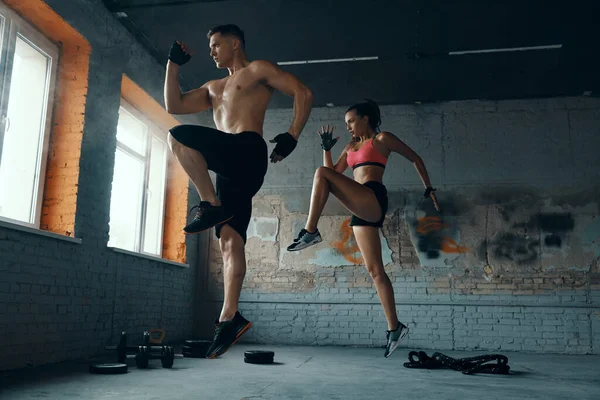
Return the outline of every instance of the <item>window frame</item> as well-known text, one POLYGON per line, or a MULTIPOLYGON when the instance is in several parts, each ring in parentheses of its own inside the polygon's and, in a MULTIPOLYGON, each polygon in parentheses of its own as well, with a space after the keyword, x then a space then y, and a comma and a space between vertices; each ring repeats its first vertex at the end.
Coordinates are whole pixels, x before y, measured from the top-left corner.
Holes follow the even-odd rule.
MULTIPOLYGON (((116 144, 115 151, 120 150, 124 152, 129 156, 134 158, 144 163, 144 178, 139 222, 139 226, 136 227, 134 249, 124 249, 115 246, 109 245, 109 247, 120 249, 146 255, 162 258, 163 252, 164 231, 166 212, 166 205, 168 174, 168 145, 166 132, 162 129, 147 116, 122 97, 121 97, 119 109, 119 115, 123 111, 139 121, 145 126, 145 146, 143 155, 122 143, 116 137, 116 144), (162 184, 161 201, 161 210, 158 253, 152 253, 144 251, 144 244, 146 233, 146 227, 149 191, 150 169, 152 161, 152 139, 154 138, 162 142, 164 146, 163 161, 164 159, 164 166, 161 179, 162 184)), ((110 241, 110 227, 109 229, 109 243, 110 241)))
POLYGON ((30 210, 33 222, 18 220, 4 216, 0 216, 0 220, 24 226, 40 229, 48 156, 52 125, 54 105, 58 75, 58 67, 60 52, 60 47, 45 36, 38 30, 19 16, 4 4, 0 2, 0 16, 3 20, 0 24, 0 60, 6 60, 0 64, 0 79, 2 83, 2 89, 0 93, 0 165, 6 129, 9 122, 7 114, 17 37, 20 38, 47 58, 49 62, 46 72, 46 80, 44 108, 40 122, 41 137, 38 144, 33 199, 30 210))

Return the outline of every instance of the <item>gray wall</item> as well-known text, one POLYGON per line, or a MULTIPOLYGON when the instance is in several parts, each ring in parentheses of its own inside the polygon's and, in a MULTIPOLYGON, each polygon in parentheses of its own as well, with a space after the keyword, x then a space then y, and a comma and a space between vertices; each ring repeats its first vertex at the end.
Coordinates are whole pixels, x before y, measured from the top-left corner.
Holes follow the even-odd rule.
MULTIPOLYGON (((198 238, 188 241, 188 268, 114 252, 106 248, 108 239, 110 200, 122 73, 126 74, 161 103, 165 69, 148 55, 98 0, 82 0, 76 1, 46 0, 51 7, 90 42, 92 48, 89 73, 89 86, 81 157, 75 233, 82 243, 71 242, 60 238, 0 227, 0 369, 16 368, 88 356, 103 350, 103 345, 117 344, 121 330, 127 330, 132 344, 140 340, 143 330, 158 326, 165 329, 169 340, 183 339, 192 333, 195 268, 197 261, 198 238)), ((189 122, 196 118, 183 118, 189 122)))
MULTIPOLYGON (((408 348, 515 350, 575 353, 598 353, 600 349, 600 221, 598 209, 600 166, 600 101, 590 98, 563 98, 496 102, 461 102, 444 104, 382 107, 383 129, 393 132, 424 158, 443 210, 439 215, 428 202, 421 202, 423 187, 412 164, 395 154, 390 158, 384 181, 390 191, 391 204, 381 238, 386 269, 394 285, 399 317, 412 328, 408 348)), ((296 254, 284 250, 306 220, 313 173, 322 161, 316 131, 321 124, 335 124, 344 142, 348 137, 343 125, 344 108, 314 109, 297 150, 285 162, 270 167, 266 182, 255 203, 247 250, 248 271, 240 309, 255 324, 245 340, 266 343, 378 346, 384 344, 386 324, 377 295, 346 226, 349 213, 331 197, 319 224, 325 242, 296 254)), ((213 236, 210 264, 212 282, 209 306, 217 313, 222 297, 221 259, 213 236)), ((288 128, 292 115, 290 110, 269 111, 264 135, 267 139, 288 128)), ((341 142, 333 153, 337 157, 343 146, 341 142)))

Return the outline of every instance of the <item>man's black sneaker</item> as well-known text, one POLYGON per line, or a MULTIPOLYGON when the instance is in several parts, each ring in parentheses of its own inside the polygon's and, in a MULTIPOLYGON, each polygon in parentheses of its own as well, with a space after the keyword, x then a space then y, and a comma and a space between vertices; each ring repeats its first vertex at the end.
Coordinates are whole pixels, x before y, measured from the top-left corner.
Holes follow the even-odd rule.
POLYGON ((232 320, 220 322, 216 321, 215 326, 216 324, 214 338, 212 343, 206 354, 206 358, 212 359, 222 355, 234 344, 238 341, 245 332, 252 326, 251 322, 242 317, 238 310, 232 320))
POLYGON ((216 225, 223 223, 229 220, 233 217, 232 213, 227 211, 224 206, 214 206, 207 202, 201 202, 200 205, 192 207, 190 212, 197 208, 198 210, 192 222, 183 229, 186 234, 193 234, 201 232, 213 227, 216 225))

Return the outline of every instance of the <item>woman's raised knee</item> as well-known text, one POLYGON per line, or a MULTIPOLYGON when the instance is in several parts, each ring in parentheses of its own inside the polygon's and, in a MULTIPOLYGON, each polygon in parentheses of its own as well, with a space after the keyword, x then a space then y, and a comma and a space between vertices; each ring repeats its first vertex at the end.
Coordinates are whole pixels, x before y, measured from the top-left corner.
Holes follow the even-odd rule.
POLYGON ((328 172, 329 168, 328 168, 324 166, 320 166, 316 171, 315 173, 315 177, 318 178, 324 178, 328 172))

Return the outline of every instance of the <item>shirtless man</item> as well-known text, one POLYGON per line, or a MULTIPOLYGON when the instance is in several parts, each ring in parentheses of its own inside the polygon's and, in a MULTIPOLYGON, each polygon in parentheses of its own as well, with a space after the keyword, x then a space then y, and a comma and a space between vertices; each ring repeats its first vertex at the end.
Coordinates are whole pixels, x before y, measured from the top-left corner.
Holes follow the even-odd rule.
POLYGON ((185 44, 176 41, 171 47, 166 71, 165 94, 166 109, 171 114, 192 114, 213 108, 213 116, 217 129, 192 125, 180 125, 171 129, 168 137, 170 149, 196 187, 201 199, 197 214, 191 223, 184 228, 185 233, 192 235, 216 226, 216 235, 219 239, 224 265, 224 302, 220 316, 216 323, 215 337, 205 357, 214 358, 224 354, 252 325, 238 312, 238 303, 246 269, 245 250, 246 232, 251 216, 253 197, 261 188, 268 165, 267 145, 263 137, 263 123, 268 103, 275 89, 294 97, 294 116, 290 128, 269 142, 277 144, 270 156, 271 163, 280 162, 292 152, 307 121, 312 107, 312 92, 295 77, 269 62, 260 60, 250 61, 246 58, 244 33, 235 25, 220 25, 208 31, 210 54, 218 68, 227 68, 230 76, 208 82, 198 88, 182 94, 178 82, 179 67, 191 59, 191 54, 185 44), (208 169, 216 173, 216 192, 209 175, 208 169))

